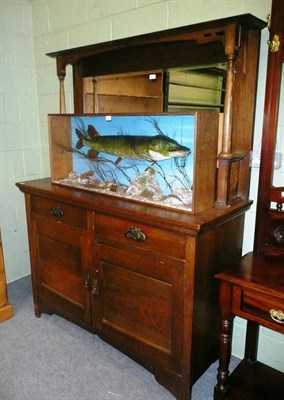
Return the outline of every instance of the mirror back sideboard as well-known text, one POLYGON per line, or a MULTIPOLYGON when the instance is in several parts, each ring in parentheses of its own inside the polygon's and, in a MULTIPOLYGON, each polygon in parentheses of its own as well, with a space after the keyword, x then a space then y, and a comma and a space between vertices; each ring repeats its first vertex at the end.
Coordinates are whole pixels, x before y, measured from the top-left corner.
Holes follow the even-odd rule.
MULTIPOLYGON (((50 178, 16 184, 25 193, 31 260, 35 312, 38 317, 43 313, 56 313, 93 332, 152 371, 156 379, 180 400, 189 400, 192 386, 196 381, 217 358, 219 325, 218 316, 218 285, 213 276, 241 258, 245 213, 253 203, 248 199, 250 167, 249 158, 252 143, 258 67, 260 34, 266 23, 248 14, 214 21, 79 48, 60 51, 49 54, 56 59, 59 82, 60 114, 55 116, 60 120, 67 120, 65 105, 64 80, 67 65, 71 65, 73 72, 74 116, 84 113, 85 86, 86 78, 94 82, 110 75, 137 76, 142 71, 160 71, 162 82, 169 70, 226 64, 226 80, 222 113, 210 115, 201 135, 204 140, 216 122, 219 146, 208 146, 198 149, 203 171, 197 177, 200 183, 205 173, 213 182, 213 200, 208 207, 191 212, 102 193, 53 184, 50 178), (214 154, 209 166, 208 160, 213 148, 214 154)), ((162 83, 160 101, 164 103, 165 87, 162 83)), ((135 100, 131 113, 137 112, 135 100)))

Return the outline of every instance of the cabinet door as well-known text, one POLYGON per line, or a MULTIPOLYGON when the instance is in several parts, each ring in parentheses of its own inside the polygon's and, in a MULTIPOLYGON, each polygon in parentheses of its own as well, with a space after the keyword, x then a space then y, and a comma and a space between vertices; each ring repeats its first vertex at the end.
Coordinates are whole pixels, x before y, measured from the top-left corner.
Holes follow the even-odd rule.
POLYGON ((85 232, 62 223, 41 217, 35 216, 32 220, 34 259, 32 263, 32 272, 36 290, 34 294, 35 296, 36 311, 40 316, 41 312, 56 313, 88 329, 91 325, 90 306, 90 296, 89 292, 90 280, 91 244, 87 232, 85 232))
POLYGON ((99 275, 98 300, 98 331, 102 337, 145 365, 152 368, 158 367, 179 372, 181 368, 181 336, 183 300, 182 296, 184 263, 180 260, 170 258, 156 253, 144 252, 137 248, 132 248, 125 250, 106 245, 98 244, 100 262, 97 271, 99 275))

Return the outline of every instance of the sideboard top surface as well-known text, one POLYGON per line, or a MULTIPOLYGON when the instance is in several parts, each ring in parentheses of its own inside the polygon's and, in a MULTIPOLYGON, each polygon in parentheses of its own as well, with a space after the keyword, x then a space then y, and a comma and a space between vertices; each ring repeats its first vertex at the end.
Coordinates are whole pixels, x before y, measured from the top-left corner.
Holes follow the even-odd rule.
POLYGON ((143 220, 143 222, 160 226, 164 228, 178 231, 195 236, 214 227, 222 224, 246 211, 250 208, 252 201, 240 201, 227 207, 215 207, 193 215, 187 212, 169 208, 163 208, 153 205, 99 193, 89 192, 78 189, 70 188, 52 183, 50 177, 36 180, 17 183, 18 188, 25 193, 50 198, 56 197, 58 200, 92 210, 127 217, 137 221, 143 220))

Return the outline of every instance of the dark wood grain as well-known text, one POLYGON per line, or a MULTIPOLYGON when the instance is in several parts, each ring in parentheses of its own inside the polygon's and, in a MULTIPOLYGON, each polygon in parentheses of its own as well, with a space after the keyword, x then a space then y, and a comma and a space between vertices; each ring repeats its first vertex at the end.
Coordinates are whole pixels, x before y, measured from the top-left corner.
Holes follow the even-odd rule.
MULTIPOLYGON (((236 263, 241 258, 245 213, 253 203, 248 200, 249 176, 248 156, 251 146, 260 33, 265 24, 250 14, 219 20, 49 54, 56 58, 60 89, 61 112, 64 113, 64 77, 67 64, 71 64, 73 69, 74 108, 76 113, 84 113, 85 77, 158 69, 164 73, 167 68, 227 62, 229 71, 225 95, 226 106, 222 126, 216 113, 197 118, 197 128, 203 132, 196 132, 195 149, 194 201, 192 212, 95 192, 53 184, 49 178, 19 183, 18 188, 25 194, 35 312, 38 317, 43 313, 56 313, 98 335, 152 371, 157 381, 171 391, 178 400, 190 400, 193 384, 218 357, 218 282, 213 276, 236 263), (141 242, 126 236, 130 227, 138 229, 145 235, 141 242), (247 57, 248 50, 252 58, 247 57), (240 120, 245 115, 246 121, 240 120)), ((67 152, 59 152, 54 156, 56 145, 70 149, 70 138, 64 143, 63 135, 69 128, 69 119, 61 114, 49 119, 50 127, 57 135, 55 144, 51 141, 51 167, 53 176, 70 171, 71 155, 67 152)), ((231 320, 224 325, 223 349, 230 340, 231 320)), ((135 113, 137 104, 133 101, 129 113, 135 113)), ((231 298, 226 300, 228 315, 231 298)), ((226 381, 227 372, 225 367, 222 379, 226 381)), ((228 362, 228 349, 223 361, 228 362)), ((159 104, 164 93, 159 93, 159 104)), ((230 293, 230 282, 225 284, 230 293)))
POLYGON ((108 196, 52 185, 49 179, 18 184, 19 188, 25 193, 30 245, 35 312, 38 317, 43 313, 56 313, 95 333, 152 371, 158 381, 171 391, 179 400, 188 400, 193 384, 217 357, 218 347, 218 284, 213 275, 240 258, 245 210, 249 208, 250 202, 240 202, 229 208, 214 208, 195 215, 112 198, 108 196), (146 241, 140 242, 125 237, 125 232, 129 226, 137 226, 146 234, 146 241), (58 219, 49 213, 49 207, 59 204, 65 215, 58 219))

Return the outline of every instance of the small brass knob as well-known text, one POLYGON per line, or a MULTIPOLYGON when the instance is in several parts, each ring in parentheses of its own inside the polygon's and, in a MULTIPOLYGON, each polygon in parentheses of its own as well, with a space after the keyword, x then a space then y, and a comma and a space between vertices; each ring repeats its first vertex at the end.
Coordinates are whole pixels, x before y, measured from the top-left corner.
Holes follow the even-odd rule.
POLYGON ((91 292, 94 295, 98 296, 99 294, 99 283, 98 279, 93 279, 92 283, 91 292))
POLYGON ((273 39, 272 40, 267 42, 270 50, 273 54, 274 53, 278 51, 280 44, 279 37, 278 35, 274 35, 273 39))
POLYGON ((90 276, 91 275, 87 274, 84 280, 84 287, 87 289, 89 289, 91 285, 91 281, 90 276))
POLYGON ((276 241, 279 245, 283 245, 284 243, 284 226, 282 225, 278 226, 273 232, 273 236, 276 241))

